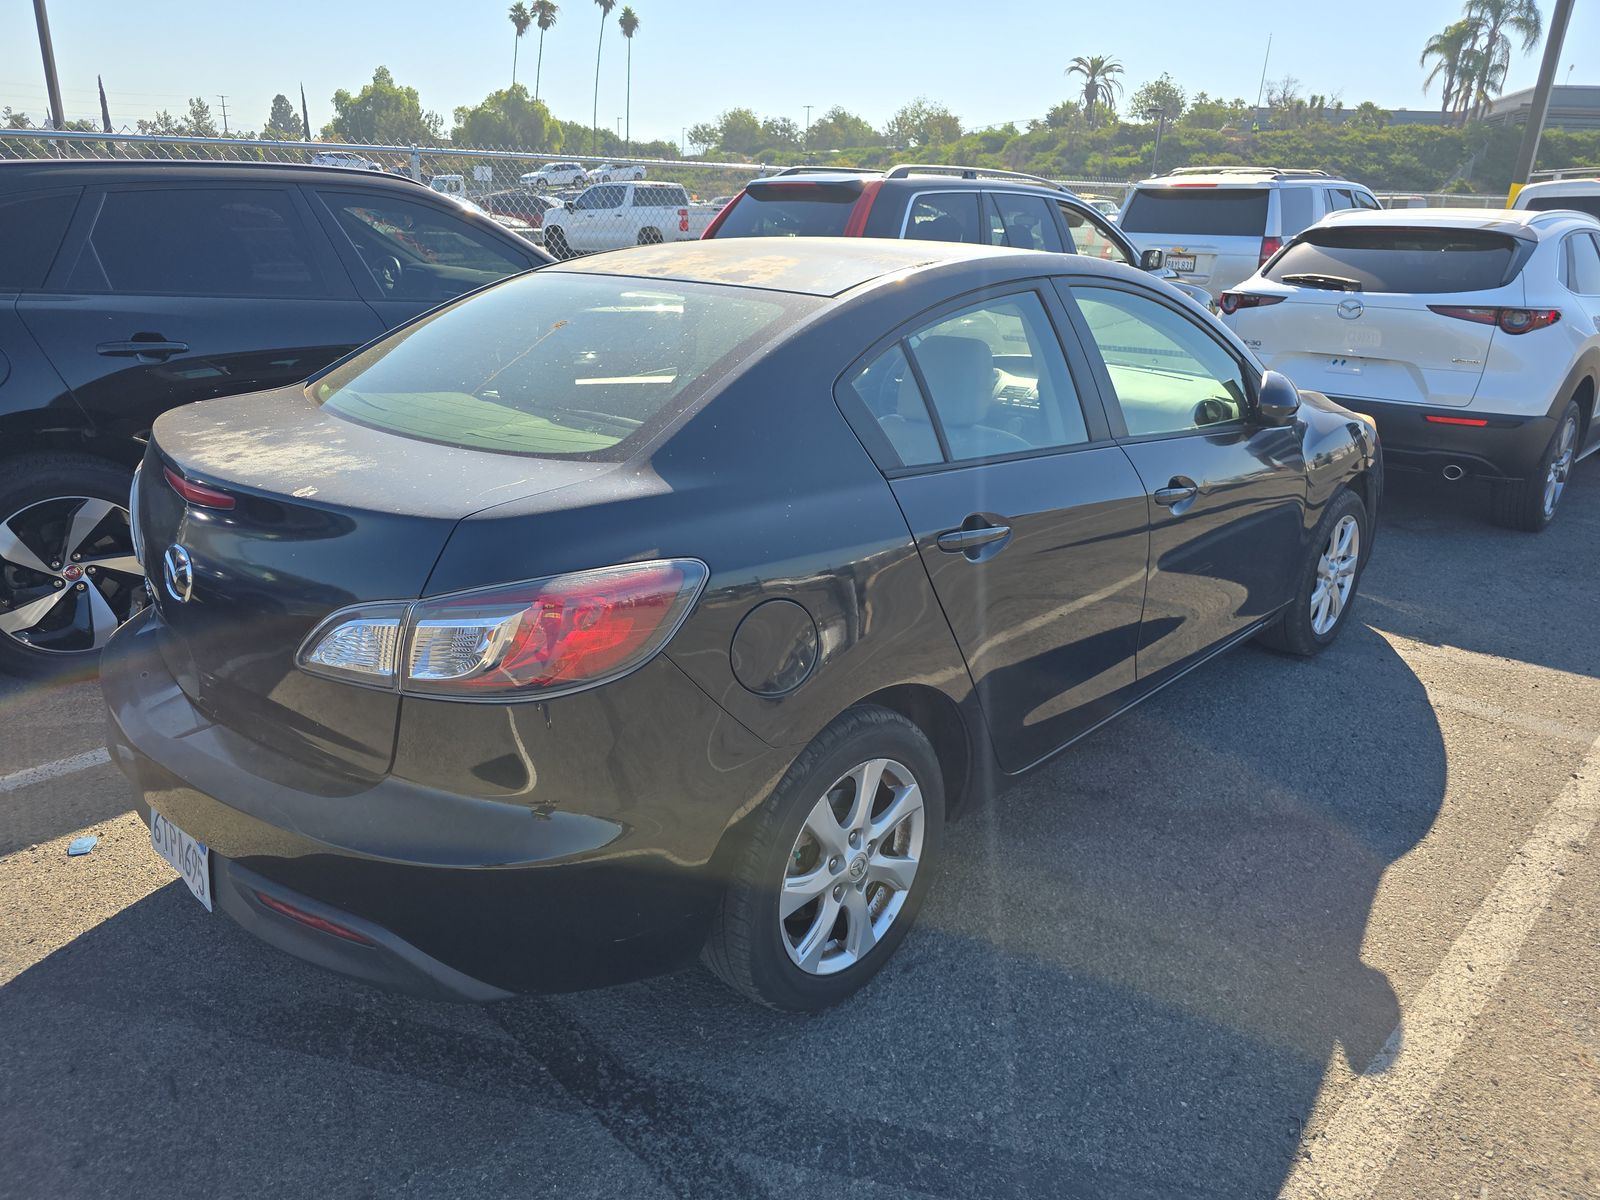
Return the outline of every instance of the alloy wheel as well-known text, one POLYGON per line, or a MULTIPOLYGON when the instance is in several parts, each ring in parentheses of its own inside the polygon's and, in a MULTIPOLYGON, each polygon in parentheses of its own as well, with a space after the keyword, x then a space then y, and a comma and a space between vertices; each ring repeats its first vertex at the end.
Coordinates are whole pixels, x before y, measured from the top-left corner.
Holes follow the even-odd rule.
POLYGON ((118 626, 145 606, 144 570, 134 552, 127 508, 97 497, 64 496, 40 500, 10 515, 0 526, 0 634, 29 649, 58 654, 83 653, 101 648, 118 626))
POLYGON ((1547 519, 1553 516, 1567 482, 1573 464, 1578 422, 1570 417, 1562 426, 1556 452, 1547 471, 1544 490, 1543 511, 1547 519))
POLYGON ((830 975, 849 968, 867 955, 899 917, 912 888, 922 854, 926 820, 921 790, 910 770, 896 761, 879 757, 860 764, 836 780, 810 809, 789 856, 779 898, 780 935, 790 960, 810 975, 830 975))
POLYGON ((1360 554, 1360 525, 1354 515, 1345 515, 1335 526, 1317 564, 1317 577, 1310 601, 1310 615, 1313 632, 1319 637, 1327 635, 1336 626, 1353 590, 1360 554))

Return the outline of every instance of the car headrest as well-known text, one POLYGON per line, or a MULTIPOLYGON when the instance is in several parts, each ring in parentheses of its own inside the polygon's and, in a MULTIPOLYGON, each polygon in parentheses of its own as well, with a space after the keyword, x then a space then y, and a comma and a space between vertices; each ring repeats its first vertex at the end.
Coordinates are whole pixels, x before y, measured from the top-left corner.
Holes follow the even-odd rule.
POLYGON ((982 422, 994 397, 993 357, 988 345, 980 339, 950 335, 937 335, 924 338, 915 350, 919 366, 933 394, 932 399, 945 426, 964 427, 982 422))

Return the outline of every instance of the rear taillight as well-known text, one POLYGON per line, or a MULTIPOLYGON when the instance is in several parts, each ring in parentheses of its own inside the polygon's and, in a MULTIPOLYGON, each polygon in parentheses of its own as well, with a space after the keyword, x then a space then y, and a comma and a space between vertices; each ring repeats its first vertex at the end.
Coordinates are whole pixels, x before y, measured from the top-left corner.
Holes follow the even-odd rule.
POLYGON ((1282 303, 1286 296, 1269 296, 1235 292, 1223 292, 1219 299, 1219 307, 1224 314, 1230 315, 1242 309, 1262 307, 1282 303))
POLYGON ((1435 424, 1472 427, 1487 427, 1488 419, 1460 417, 1437 414, 1425 414, 1424 421, 1435 424))
POLYGON ((170 467, 164 469, 164 475, 169 486, 189 504, 197 506, 225 510, 234 509, 236 502, 235 497, 224 491, 187 479, 170 467))
POLYGON ((680 232, 687 232, 689 228, 689 212, 687 208, 679 208, 677 212, 679 220, 679 228, 680 232))
POLYGON ((315 629, 302 646, 296 660, 307 672, 408 694, 454 699, 539 699, 587 687, 624 675, 650 659, 671 637, 703 587, 709 571, 699 560, 674 558, 600 569, 415 601, 362 605, 335 613, 315 629))
POLYGON ((871 180, 864 185, 860 195, 854 204, 842 235, 850 238, 864 236, 868 218, 882 184, 882 180, 871 180))
POLYGON ((330 920, 309 912, 260 890, 256 890, 254 894, 258 902, 270 910, 310 928, 353 943, 370 946, 374 944, 366 935, 330 920))
POLYGON ((1281 238, 1269 236, 1262 238, 1258 266, 1264 266, 1282 247, 1283 243, 1281 238))
POLYGON ((1518 335, 1555 325, 1561 318, 1561 310, 1470 306, 1429 305, 1429 310, 1439 315, 1486 325, 1496 325, 1507 334, 1518 335))

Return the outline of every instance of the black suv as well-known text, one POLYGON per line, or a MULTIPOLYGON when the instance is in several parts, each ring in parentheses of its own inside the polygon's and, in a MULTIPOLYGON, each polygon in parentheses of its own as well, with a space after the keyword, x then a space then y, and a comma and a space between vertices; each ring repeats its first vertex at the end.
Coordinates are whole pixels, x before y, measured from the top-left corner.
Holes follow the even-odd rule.
POLYGON ((1140 252, 1103 213, 1062 186, 1037 176, 987 168, 938 164, 902 164, 885 171, 799 165, 750 182, 711 223, 703 237, 829 236, 925 239, 1082 254, 1123 263, 1159 274, 1205 307, 1211 302, 1203 289, 1183 284, 1165 266, 1161 251, 1140 252))
POLYGON ((291 384, 442 301, 550 259, 473 207, 405 179, 338 167, 228 163, 27 161, 0 163, 0 669, 42 669, 97 649, 144 599, 127 516, 129 481, 155 417, 182 403, 291 384))

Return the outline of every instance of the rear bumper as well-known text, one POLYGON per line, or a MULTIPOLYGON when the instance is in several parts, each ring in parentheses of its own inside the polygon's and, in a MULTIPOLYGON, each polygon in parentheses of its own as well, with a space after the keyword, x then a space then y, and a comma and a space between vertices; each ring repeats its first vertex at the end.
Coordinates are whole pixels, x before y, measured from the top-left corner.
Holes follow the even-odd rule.
MULTIPOLYGON (((632 822, 596 814, 613 803, 602 777, 585 790, 574 786, 571 767, 588 770, 582 746, 569 752, 566 776, 551 751, 576 740, 556 701, 546 706, 552 741, 528 740, 531 759, 551 781, 511 800, 491 800, 392 776, 358 789, 262 763, 259 748, 202 717, 176 684, 156 647, 165 630, 145 615, 119 630, 105 648, 101 674, 112 756, 137 789, 143 818, 152 808, 210 848, 216 905, 255 935, 301 958, 372 983, 435 998, 483 1001, 522 991, 575 991, 673 970, 698 954, 720 891, 717 851, 739 810, 780 758, 749 735, 730 746, 727 717, 664 660, 644 701, 659 704, 663 685, 673 690, 676 742, 689 760, 710 746, 729 757, 731 783, 683 801, 680 793, 665 798, 677 820, 662 813, 663 797, 635 794, 632 822), (360 935, 357 941, 316 927, 318 918, 360 935)), ((605 701, 620 719, 637 721, 639 698, 618 687, 605 701)), ((683 761, 658 763, 664 779, 680 780, 697 773, 683 761)), ((506 727, 505 711, 491 706, 462 707, 506 727)))
POLYGON ((1447 478, 1475 477, 1496 480, 1519 480, 1531 476, 1555 429, 1552 417, 1500 415, 1468 409, 1444 409, 1333 396, 1335 403, 1376 420, 1388 469, 1447 478), (1425 419, 1430 415, 1488 422, 1481 426, 1435 423, 1425 419), (1445 471, 1454 467, 1462 469, 1459 476, 1445 471))

